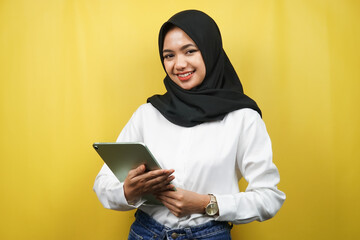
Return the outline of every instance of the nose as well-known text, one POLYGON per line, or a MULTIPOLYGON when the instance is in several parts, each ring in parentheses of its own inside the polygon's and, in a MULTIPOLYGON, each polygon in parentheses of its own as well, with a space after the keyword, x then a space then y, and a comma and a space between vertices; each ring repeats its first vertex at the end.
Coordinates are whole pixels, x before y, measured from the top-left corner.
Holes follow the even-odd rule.
POLYGON ((184 56, 180 54, 180 55, 177 56, 175 62, 175 66, 176 70, 182 70, 186 68, 187 64, 185 57, 186 56, 184 56))

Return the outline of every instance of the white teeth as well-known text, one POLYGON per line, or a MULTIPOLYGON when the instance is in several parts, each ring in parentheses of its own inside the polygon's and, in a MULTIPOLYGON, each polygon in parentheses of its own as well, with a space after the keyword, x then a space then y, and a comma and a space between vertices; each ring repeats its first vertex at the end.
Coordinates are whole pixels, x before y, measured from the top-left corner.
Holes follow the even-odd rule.
POLYGON ((180 74, 177 76, 183 77, 190 76, 188 75, 192 74, 192 72, 189 72, 185 74, 180 74))

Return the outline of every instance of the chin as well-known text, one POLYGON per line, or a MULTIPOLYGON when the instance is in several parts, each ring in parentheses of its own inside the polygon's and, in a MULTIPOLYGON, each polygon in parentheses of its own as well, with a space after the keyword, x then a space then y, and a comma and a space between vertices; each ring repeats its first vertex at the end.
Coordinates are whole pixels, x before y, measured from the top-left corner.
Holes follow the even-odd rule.
POLYGON ((183 85, 178 85, 185 90, 189 90, 195 87, 194 84, 181 84, 183 85))
POLYGON ((180 87, 185 90, 189 90, 195 87, 201 83, 197 83, 197 81, 190 81, 192 80, 182 82, 177 79, 172 79, 172 78, 170 79, 180 87))

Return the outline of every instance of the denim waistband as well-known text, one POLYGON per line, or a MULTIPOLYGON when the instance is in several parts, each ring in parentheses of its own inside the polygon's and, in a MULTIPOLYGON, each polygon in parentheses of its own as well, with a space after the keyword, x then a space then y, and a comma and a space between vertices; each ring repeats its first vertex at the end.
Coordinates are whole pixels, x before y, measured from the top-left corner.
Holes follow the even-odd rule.
POLYGON ((147 231, 152 233, 154 239, 179 239, 177 240, 186 239, 190 239, 210 237, 217 234, 226 233, 230 236, 230 231, 232 227, 228 222, 212 221, 199 225, 191 227, 187 227, 178 229, 172 229, 161 224, 144 212, 138 209, 135 215, 136 219, 134 224, 140 224, 142 228, 147 231))

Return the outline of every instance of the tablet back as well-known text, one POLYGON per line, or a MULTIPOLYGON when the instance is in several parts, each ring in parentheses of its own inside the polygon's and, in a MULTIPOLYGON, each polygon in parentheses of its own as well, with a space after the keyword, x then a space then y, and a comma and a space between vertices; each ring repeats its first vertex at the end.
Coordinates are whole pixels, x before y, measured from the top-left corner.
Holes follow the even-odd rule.
POLYGON ((153 170, 161 168, 146 146, 142 143, 94 143, 93 146, 103 160, 112 171, 117 178, 122 182, 124 181, 127 175, 130 170, 135 168, 142 164, 145 164, 147 170, 153 170))

